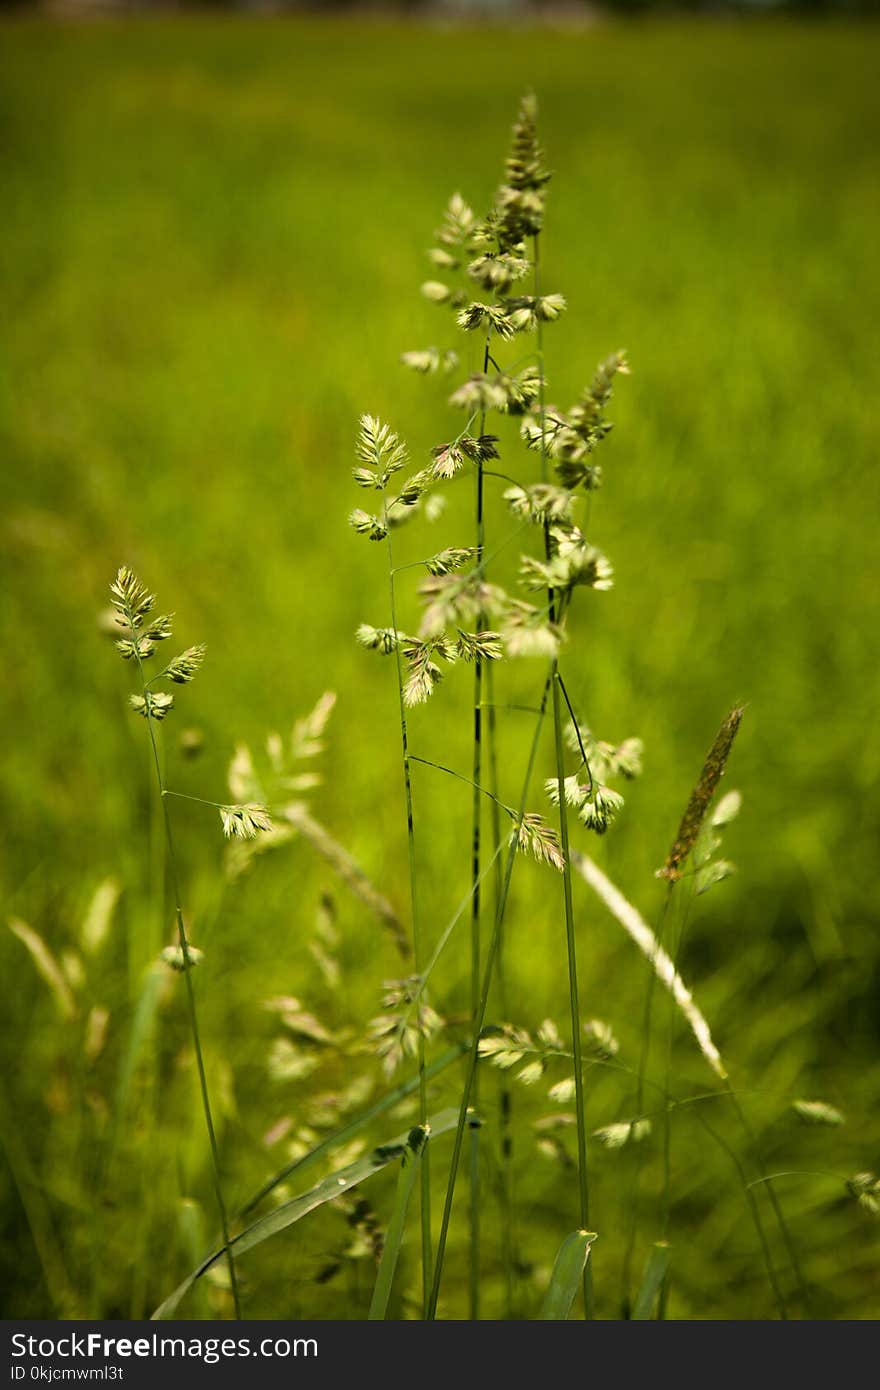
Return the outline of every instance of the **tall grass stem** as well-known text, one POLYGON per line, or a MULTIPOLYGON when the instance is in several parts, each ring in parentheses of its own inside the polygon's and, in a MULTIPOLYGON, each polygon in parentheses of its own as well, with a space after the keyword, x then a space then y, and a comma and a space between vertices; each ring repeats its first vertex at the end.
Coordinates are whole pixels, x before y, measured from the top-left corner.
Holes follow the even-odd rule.
MULTIPOLYGON (((147 706, 147 723, 156 777, 162 804, 167 850, 168 877, 172 892, 183 970, 191 1034, 196 1061, 203 1112, 211 1156, 212 1176, 236 1319, 242 1318, 240 1293, 231 1245, 228 1215, 222 1188, 220 1160, 200 1033, 193 981, 188 939, 184 921, 172 824, 169 811, 161 759, 152 714, 147 706)), ((134 648, 143 694, 147 692, 147 680, 136 640, 134 648)), ((136 625, 131 610, 127 614, 131 631, 135 633, 136 625)))
MULTIPOLYGON (((422 968, 422 939, 419 909, 413 801, 408 732, 404 694, 402 665, 399 642, 395 642, 395 653, 406 819, 414 965, 417 976, 422 968)), ((430 1144, 426 1142, 420 1159, 420 1205, 422 1261, 423 1309, 426 1314, 432 1285, 432 1240, 430 1166, 429 1162, 430 1144)), ((383 488, 383 503, 387 534, 388 575, 391 628, 394 633, 398 632, 393 551, 386 493, 383 488)), ((419 1081, 419 1123, 425 1127, 428 1121, 428 1109, 425 1040, 421 1028, 418 1035, 417 1062, 419 1081)))

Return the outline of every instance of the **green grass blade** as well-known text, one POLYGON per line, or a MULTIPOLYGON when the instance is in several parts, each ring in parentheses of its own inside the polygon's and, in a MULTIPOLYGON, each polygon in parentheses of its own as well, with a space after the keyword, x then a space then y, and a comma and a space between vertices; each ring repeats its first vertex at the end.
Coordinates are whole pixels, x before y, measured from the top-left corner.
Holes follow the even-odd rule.
MULTIPOLYGON (((392 1089, 350 1122, 322 1140, 307 1153, 281 1169, 258 1190, 239 1210, 238 1215, 243 1218, 249 1215, 267 1195, 283 1182, 312 1165, 329 1151, 357 1135, 373 1120, 391 1109, 419 1089, 420 1078, 416 1075, 392 1089)), ((447 1068, 467 1051, 466 1044, 449 1049, 426 1068, 425 1077, 429 1082, 447 1068)))
POLYGON ((670 1258, 670 1248, 667 1242, 660 1241, 653 1246, 648 1259, 640 1288, 637 1295, 632 1314, 632 1320, 650 1320, 656 1300, 667 1274, 670 1258))
MULTIPOLYGON (((274 1210, 259 1218, 229 1242, 233 1255, 241 1255, 290 1227, 313 1211, 364 1181, 404 1154, 411 1135, 408 1131, 379 1146, 338 1172, 329 1175, 307 1192, 282 1204, 274 1210)), ((185 1295, 216 1261, 224 1257, 226 1248, 221 1247, 212 1252, 153 1313, 152 1320, 162 1320, 172 1315, 185 1295)), ((458 1109, 448 1108, 429 1120, 432 1139, 454 1128, 458 1118, 458 1109)))
POLYGON ((545 1298, 541 1315, 542 1320, 567 1320, 584 1274, 592 1243, 597 1238, 595 1233, 579 1230, 566 1237, 557 1254, 549 1286, 545 1298))
POLYGON ((402 1158, 393 1212, 388 1228, 372 1297, 368 1316, 369 1320, 383 1320, 386 1316, 388 1304, 405 1226, 407 1210, 419 1167, 421 1151, 427 1137, 423 1128, 418 1125, 410 1134, 406 1150, 402 1158))

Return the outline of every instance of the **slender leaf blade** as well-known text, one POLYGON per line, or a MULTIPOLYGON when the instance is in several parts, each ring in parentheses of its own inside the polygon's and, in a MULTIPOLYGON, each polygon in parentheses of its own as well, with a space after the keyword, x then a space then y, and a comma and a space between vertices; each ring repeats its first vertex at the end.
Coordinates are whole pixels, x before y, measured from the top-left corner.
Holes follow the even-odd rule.
MULTIPOLYGON (((238 1257, 288 1228, 316 1209, 353 1188, 403 1155, 411 1133, 407 1131, 370 1151, 340 1171, 329 1175, 307 1192, 284 1203, 255 1221, 230 1241, 230 1250, 238 1257)), ((220 1247, 211 1253, 152 1314, 152 1320, 164 1320, 172 1315, 187 1292, 225 1253, 225 1247, 220 1247)), ((451 1107, 430 1118, 430 1131, 432 1139, 454 1128, 458 1118, 458 1110, 451 1107)))
POLYGON ((662 1286, 667 1273, 670 1257, 670 1248, 667 1242, 656 1242, 650 1253, 632 1314, 632 1320, 650 1320, 658 1294, 662 1286))
POLYGON ((407 1210, 421 1159, 421 1152, 427 1137, 423 1128, 418 1125, 410 1134, 406 1150, 402 1158, 393 1212, 388 1228, 372 1297, 368 1316, 369 1320, 381 1320, 385 1318, 405 1227, 407 1210))
POLYGON ((596 1233, 578 1230, 566 1236, 557 1254, 541 1314, 542 1320, 567 1320, 582 1279, 592 1243, 596 1238, 596 1233))

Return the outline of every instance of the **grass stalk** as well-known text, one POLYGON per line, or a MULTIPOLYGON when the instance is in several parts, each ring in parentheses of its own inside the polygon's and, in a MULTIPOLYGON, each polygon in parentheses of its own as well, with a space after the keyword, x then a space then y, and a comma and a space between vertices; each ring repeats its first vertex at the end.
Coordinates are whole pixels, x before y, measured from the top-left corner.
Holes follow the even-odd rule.
POLYGON ((425 1131, 419 1127, 411 1135, 402 1159, 392 1214, 387 1230, 368 1315, 369 1320, 385 1320, 405 1227, 407 1212, 417 1172, 420 1166, 420 1155, 427 1137, 425 1131))
MULTIPOLYGON (((562 713, 560 699, 558 671, 554 662, 552 686, 552 705, 557 778, 559 791, 560 843, 564 860, 563 877, 563 891, 575 1089, 575 1104, 577 1127, 579 1216, 581 1229, 588 1230, 590 1223, 588 1165, 581 1037, 581 1023, 567 810, 564 789, 565 776, 562 713)), ((591 1262, 586 1259, 583 1270, 584 1316, 589 1319, 593 1317, 593 1302, 591 1262)))
MULTIPOLYGON (((503 1070, 499 1075, 498 1094, 499 1121, 498 1126, 500 1160, 499 1187, 502 1227, 501 1238, 505 1285, 505 1316, 509 1320, 514 1317, 516 1294, 517 1242, 513 1155, 514 1130, 513 1121, 513 1093, 509 1074, 503 1070)), ((501 829, 497 751, 497 712, 494 700, 494 675, 492 663, 488 663, 486 670, 488 774, 488 789, 491 797, 490 810, 494 862, 496 867, 494 886, 494 912, 498 913, 503 881, 503 866, 501 860, 501 829)), ((500 923, 496 971, 499 1005, 503 1019, 508 1020, 510 1016, 506 961, 506 935, 503 915, 500 923)))
MULTIPOLYGON (((396 641, 395 654, 406 818, 414 967, 418 976, 422 967, 422 942, 418 895, 413 800, 408 731, 400 647, 396 641)), ((432 1286, 432 1237, 429 1144, 425 1143, 420 1162, 420 1209, 422 1256, 423 1309, 426 1315, 432 1286)), ((383 488, 383 509, 386 528, 390 617, 392 632, 398 633, 393 549, 386 492, 383 488)), ((419 1122, 424 1128, 428 1121, 428 1110, 425 1038, 419 1029, 417 1060, 419 1083, 419 1122)))
MULTIPOLYGON (((752 1159, 766 1188, 769 1203, 798 1286, 798 1292, 804 1311, 810 1315, 810 1299, 796 1248, 772 1181, 768 1179, 758 1146, 756 1136, 729 1077, 725 1074, 721 1081, 746 1138, 752 1159)), ((667 1103, 664 1108, 662 1233, 663 1241, 667 1239, 671 1200, 671 1107, 669 1103, 675 1018, 674 1000, 670 998, 664 1081, 664 1091, 667 1103)), ((677 974, 692 897, 689 897, 683 908, 672 955, 673 971, 677 974)))
POLYGON ((526 803, 536 760, 551 681, 547 679, 532 739, 515 827, 506 858, 492 931, 483 967, 481 991, 468 1058, 464 1089, 461 1098, 445 1197, 427 1314, 430 1319, 435 1319, 458 1172, 479 1055, 479 1042, 484 1023, 501 934, 501 927, 509 894, 516 853, 517 832, 524 818, 526 803))
MULTIPOLYGON (((672 1180, 672 1114, 671 1093, 672 1059, 677 1013, 674 995, 670 992, 667 1004, 668 1010, 663 1082, 663 1140, 662 1145, 663 1183, 661 1207, 661 1241, 652 1248, 656 1259, 654 1267, 650 1261, 645 1277, 646 1282, 654 1269, 660 1269, 658 1289, 658 1320, 665 1319, 666 1303, 665 1295, 669 1254, 668 1238, 671 1208, 672 1180)), ((680 896, 677 900, 679 921, 674 932, 674 941, 671 953, 673 977, 679 977, 679 962, 692 898, 687 898, 682 906, 680 896)), ((633 1319, 642 1319, 650 1316, 650 1311, 644 1312, 645 1281, 643 1281, 632 1315, 633 1319)))
MULTIPOLYGON (((328 1174, 315 1185, 257 1218, 233 1238, 235 1252, 241 1255, 274 1238, 324 1205, 335 1202, 343 1195, 399 1159, 413 1140, 413 1130, 409 1129, 359 1157, 344 1167, 328 1174)), ((152 1314, 152 1320, 163 1320, 172 1316, 183 1298, 223 1255, 223 1247, 208 1255, 164 1301, 152 1314)), ((430 1132, 437 1138, 453 1129, 457 1116, 455 1108, 449 1107, 430 1118, 428 1129, 416 1128, 424 1133, 430 1132)), ((420 1147, 423 1154, 426 1146, 423 1142, 420 1147)))
MULTIPOLYGON (((650 1047, 653 1002, 656 979, 656 959, 664 949, 663 942, 666 920, 670 907, 674 884, 670 883, 665 893, 655 936, 654 958, 648 956, 648 973, 642 1019, 639 1060, 636 1084, 636 1113, 641 1114, 644 1104, 644 1092, 650 1047)), ((638 1204, 644 1158, 643 1150, 639 1148, 636 1157, 630 1200, 631 1215, 622 1268, 622 1300, 623 1316, 628 1319, 631 1315, 631 1282, 632 1268, 638 1231, 638 1204)), ((675 973, 670 959, 671 978, 675 980, 675 973)))
POLYGON ((758 1147, 755 1132, 728 1077, 723 1085, 748 1141, 754 1162, 760 1175, 759 1182, 765 1186, 769 1202, 797 1282, 799 1296, 804 1310, 808 1317, 813 1317, 809 1288, 804 1276, 798 1253, 775 1189, 772 1175, 768 1175, 758 1147))
MULTIPOLYGON (((168 807, 167 793, 152 713, 147 705, 146 715, 156 777, 162 806, 167 852, 168 877, 173 897, 179 943, 183 960, 183 971, 191 1035, 196 1060, 202 1106, 211 1157, 212 1176, 236 1319, 242 1316, 240 1293, 231 1245, 228 1215, 222 1188, 220 1160, 203 1052, 193 982, 188 938, 184 921, 172 823, 168 807)), ((148 683, 142 660, 135 641, 134 652, 142 685, 142 693, 146 698, 148 683)), ((135 616, 129 607, 126 613, 131 632, 136 632, 135 616)))
MULTIPOLYGON (((573 1047, 577 1133, 579 1221, 581 1229, 588 1230, 590 1225, 588 1165, 584 1087, 582 1070, 581 1023, 567 807, 565 792, 565 761, 562 711, 558 663, 554 660, 551 679, 555 758, 558 789, 560 837, 563 860, 563 892, 570 1012, 573 1047)), ((541 478, 547 480, 545 369, 542 323, 539 318, 537 326, 537 356, 539 375, 539 416, 541 432, 541 478)), ((584 1316, 589 1319, 593 1314, 592 1264, 586 1259, 583 1270, 584 1316)), ((534 289, 536 299, 541 293, 540 235, 533 237, 534 289)), ((553 624, 561 615, 554 590, 548 592, 549 618, 553 624)), ((549 525, 544 523, 545 552, 548 562, 551 557, 549 525)))
POLYGON ((740 1158, 720 1133, 712 1127, 697 1108, 694 1113, 706 1131, 725 1152, 736 1170, 750 1213, 758 1239, 780 1320, 788 1320, 787 1303, 774 1266, 772 1254, 757 1201, 740 1158))
MULTIPOLYGON (((636 1114, 643 1113, 645 1086, 651 1084, 646 1077, 650 1043, 652 1004, 655 980, 659 980, 669 991, 671 1001, 683 1014, 705 1059, 722 1084, 722 1089, 706 1096, 728 1097, 733 1105, 751 1147, 755 1148, 755 1135, 731 1082, 706 1020, 678 971, 675 960, 663 949, 664 930, 675 884, 669 881, 655 935, 615 886, 589 858, 576 853, 574 862, 580 874, 621 924, 648 960, 651 970, 646 990, 639 1063, 636 1078, 636 1114)), ((631 1200, 633 1211, 624 1259, 622 1284, 624 1316, 630 1316, 631 1270, 637 1231, 636 1201, 644 1155, 639 1148, 631 1200)), ((781 1317, 788 1317, 784 1297, 777 1293, 778 1286, 757 1204, 747 1198, 781 1317)), ((787 1225, 777 1199, 774 1212, 799 1284, 801 1297, 809 1311, 808 1294, 787 1225)), ((705 1126, 735 1165, 742 1182, 746 1181, 743 1165, 730 1146, 711 1127, 705 1126)), ((766 1175, 760 1156, 756 1151, 754 1160, 762 1176, 748 1187, 761 1183, 772 1189, 772 1175, 766 1175)), ((665 1189, 664 1206, 668 1208, 668 1145, 664 1142, 665 1189)), ((663 1085, 664 1110, 671 1110, 669 1071, 663 1085)), ((683 927, 673 952, 676 960, 681 951, 683 927)))
MULTIPOLYGON (((479 1006, 481 955, 481 847, 482 807, 481 796, 483 741, 482 716, 483 684, 483 661, 478 652, 474 664, 473 726, 471 860, 471 1021, 473 1030, 479 1006)), ((472 1125, 469 1140, 469 1314, 471 1320, 478 1320, 480 1313, 480 1127, 472 1125)), ((480 455, 474 469, 476 568, 483 573, 485 544, 483 459, 480 455)), ((486 334, 482 372, 488 371, 490 351, 490 334, 486 334)), ((477 1105, 479 1097, 479 1076, 475 1074, 472 1102, 477 1105)), ((484 435, 486 414, 484 409, 480 417, 479 434, 484 435)), ((476 624, 478 632, 484 625, 484 615, 479 613, 476 624)))
MULTIPOLYGON (((667 1002, 668 1016, 667 1021, 663 1084, 664 1103, 663 1112, 663 1191, 661 1211, 661 1241, 666 1244, 668 1238, 671 1204, 672 1170, 671 1148, 672 1132, 672 1108, 670 1104, 673 1048, 677 1013, 674 997, 670 994, 667 1002)), ((671 954, 673 973, 678 976, 682 946, 692 899, 688 897, 682 905, 679 897, 678 922, 671 954)))

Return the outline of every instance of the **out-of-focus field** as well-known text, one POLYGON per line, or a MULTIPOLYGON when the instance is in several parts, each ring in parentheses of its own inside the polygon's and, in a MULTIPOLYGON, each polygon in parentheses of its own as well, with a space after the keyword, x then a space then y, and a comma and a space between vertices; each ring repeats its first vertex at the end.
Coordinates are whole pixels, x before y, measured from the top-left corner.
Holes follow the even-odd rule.
MULTIPOLYGON (((288 725, 330 687, 339 693, 313 809, 404 912, 407 871, 392 668, 353 644, 358 621, 387 622, 383 555, 349 532, 351 446, 360 411, 391 418, 419 456, 458 427, 439 385, 404 374, 398 352, 446 340, 449 322, 416 293, 441 207, 455 188, 483 209, 495 184, 519 94, 536 88, 554 180, 544 249, 545 287, 567 294, 571 313, 546 335, 551 398, 566 405, 603 354, 625 345, 634 370, 618 391, 591 532, 616 563, 616 589, 580 602, 565 666, 581 707, 599 734, 645 738, 646 770, 606 842, 580 839, 651 918, 663 893, 654 879, 717 724, 735 699, 749 705, 728 780, 746 799, 724 849, 741 870, 691 912, 682 961, 760 1136, 797 1244, 819 1317, 861 1318, 880 1313, 876 1221, 845 1194, 845 1178, 878 1163, 878 793, 877 31, 869 27, 700 23, 513 32, 204 18, 87 26, 5 22, 0 47, 3 364, 0 373, 2 496, 3 911, 38 930, 57 956, 76 951, 90 898, 106 878, 122 889, 107 944, 86 959, 67 1020, 18 939, 2 927, 4 1065, 0 1085, 7 1165, 0 1167, 5 1315, 148 1312, 196 1259, 215 1222, 178 980, 149 1021, 143 974, 172 930, 156 889, 162 861, 150 810, 146 731, 125 709, 129 673, 96 628, 115 566, 128 561, 176 612, 180 644, 206 640, 210 659, 167 726, 171 785, 221 801, 232 747, 288 725), (806 1095, 839 1105, 848 1122, 834 1131, 799 1125, 788 1103, 806 1095), (106 1046, 93 1063, 83 1056, 84 1019, 95 1004, 110 1011, 106 1046), (203 757, 182 762, 175 738, 188 725, 204 732, 203 757)), ((266 1067, 279 1027, 262 1002, 282 992, 352 1031, 377 1011, 382 979, 402 973, 391 941, 303 843, 267 857, 221 895, 223 850, 213 812, 178 803, 188 921, 207 959, 196 977, 233 1207, 284 1162, 289 1139, 263 1140, 285 1115, 301 1126, 333 1066, 308 1079, 272 1080, 266 1067), (309 949, 321 892, 335 897, 344 985, 331 993, 309 949)), ((674 1114, 671 1317, 771 1317, 774 1312, 734 1166, 689 1107, 674 1114)), ((372 1279, 370 1261, 339 1257, 353 1237, 341 1213, 328 1209, 243 1261, 248 1312, 265 1316, 364 1317, 372 1279)), ((517 867, 509 953, 512 1021, 534 1028, 548 1013, 566 1030, 567 993, 559 882, 549 869, 517 867)), ((517 1194, 523 1210, 521 1311, 534 1317, 556 1246, 576 1220, 573 1176, 537 1151, 529 1127, 548 1105, 518 1089, 517 1194)), ((576 902, 585 1012, 613 1025, 625 1065, 636 1066, 647 971, 627 939, 582 885, 576 902)), ((435 940, 467 887, 469 790, 422 768, 415 784, 427 934, 435 940)), ((594 1153, 597 1310, 615 1317, 634 1168, 631 1153, 594 1153)), ((411 724, 416 750, 468 772, 470 678, 456 671, 411 724)), ((593 1127, 631 1113, 632 1079, 594 1068, 588 1102, 593 1127)), ((449 1017, 467 1013, 465 926, 446 954, 434 1000, 449 1017)), ((502 794, 517 799, 528 715, 504 716, 502 794)), ((647 1150, 638 1267, 657 1233, 660 1135, 647 1150)), ((673 1060, 680 1094, 713 1087, 689 1036, 679 1036, 673 1060)), ((487 1197, 485 1310, 501 1309, 497 1212, 487 1197)), ((444 1309, 465 1311, 462 1225, 454 1226, 444 1309)), ((438 528, 438 544, 467 541, 468 487, 438 528)), ((743 1138, 726 1102, 708 1101, 701 1112, 740 1152, 743 1138)), ((542 675, 537 665, 515 675, 517 699, 534 698, 542 675)), ((381 1178, 364 1190, 384 1222, 392 1188, 381 1178)), ((216 1286, 184 1312, 223 1311, 226 1294, 216 1286)), ((506 432, 505 468, 534 467, 506 432)), ((449 1141, 437 1141, 434 1169, 440 1192, 449 1141)), ((437 1103, 455 1103, 457 1076, 437 1085, 437 1103)), ((404 1291, 415 1273, 416 1239, 405 1247, 404 1291)), ((758 1188, 780 1268, 787 1262, 758 1188)), ((402 559, 427 553, 414 531, 402 559)))

